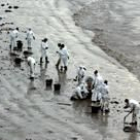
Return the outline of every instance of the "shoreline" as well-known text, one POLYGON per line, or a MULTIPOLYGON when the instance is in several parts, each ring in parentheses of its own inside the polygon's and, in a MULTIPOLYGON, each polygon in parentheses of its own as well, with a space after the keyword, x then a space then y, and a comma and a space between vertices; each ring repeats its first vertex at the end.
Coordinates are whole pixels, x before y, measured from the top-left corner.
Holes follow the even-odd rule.
POLYGON ((106 1, 108 1, 108 5, 106 7, 105 3, 101 3, 91 2, 91 5, 85 6, 84 6, 78 11, 77 11, 73 14, 73 18, 75 22, 75 25, 85 30, 87 30, 91 31, 95 34, 92 40, 93 44, 95 44, 100 48, 108 55, 115 59, 117 61, 123 66, 130 72, 135 75, 138 79, 140 82, 140 75, 139 68, 140 70, 140 65, 139 61, 140 61, 139 53, 140 49, 139 44, 140 44, 139 39, 140 35, 139 34, 134 32, 134 30, 136 30, 133 26, 131 22, 132 18, 136 15, 127 15, 122 6, 120 10, 113 8, 119 4, 118 0, 115 4, 109 3, 109 0, 106 1))
POLYGON ((128 69, 128 71, 134 74, 139 80, 140 82, 140 78, 137 76, 140 76, 136 74, 133 70, 134 65, 136 65, 133 61, 129 61, 126 57, 126 56, 120 53, 119 53, 112 49, 108 47, 106 41, 105 43, 104 39, 102 39, 103 34, 101 33, 100 35, 100 31, 94 31, 95 35, 93 39, 92 40, 93 44, 94 43, 102 49, 106 54, 110 56, 116 60, 123 66, 128 69))

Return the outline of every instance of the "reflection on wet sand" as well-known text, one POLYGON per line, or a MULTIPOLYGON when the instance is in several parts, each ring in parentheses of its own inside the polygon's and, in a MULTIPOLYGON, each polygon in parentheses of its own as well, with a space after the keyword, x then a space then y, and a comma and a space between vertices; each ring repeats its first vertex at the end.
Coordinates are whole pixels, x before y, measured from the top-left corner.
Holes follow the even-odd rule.
POLYGON ((58 90, 56 89, 57 90, 54 89, 54 93, 57 94, 59 94, 67 89, 65 89, 66 86, 67 74, 63 72, 59 71, 61 70, 56 69, 57 71, 58 80, 56 82, 55 80, 54 87, 55 88, 58 88, 58 90), (60 86, 60 91, 59 89, 60 86))
POLYGON ((88 116, 90 116, 93 121, 93 122, 97 122, 103 126, 107 126, 108 122, 108 115, 106 115, 108 114, 104 115, 101 113, 96 114, 92 113, 91 112, 91 108, 90 104, 91 104, 90 100, 81 100, 83 101, 78 100, 73 102, 73 107, 75 111, 76 109, 76 113, 77 111, 80 115, 84 114, 88 116))
POLYGON ((65 73, 58 72, 58 83, 60 83, 62 88, 64 89, 64 88, 66 84, 67 74, 65 73))
POLYGON ((77 112, 81 114, 86 113, 86 114, 91 113, 90 105, 90 101, 88 100, 78 100, 73 102, 73 107, 77 112))
MULTIPOLYGON (((91 113, 90 100, 85 100, 81 101, 77 100, 78 101, 74 101, 73 104, 73 109, 79 114, 76 116, 83 116, 83 121, 84 121, 88 124, 90 121, 90 127, 91 127, 94 129, 92 130, 97 129, 98 131, 98 133, 102 134, 102 136, 103 140, 112 140, 108 137, 110 137, 108 133, 109 121, 109 116, 108 114, 104 115, 100 112, 97 114, 91 113)), ((77 122, 80 123, 82 122, 77 122)))
POLYGON ((34 80, 30 80, 27 92, 27 95, 29 95, 33 92, 32 91, 36 90, 35 83, 34 85, 34 80))
POLYGON ((45 79, 48 65, 46 63, 44 67, 42 66, 44 65, 40 65, 40 77, 41 81, 45 81, 47 79, 45 79))
POLYGON ((131 133, 128 139, 129 140, 139 140, 138 134, 136 133, 131 133))

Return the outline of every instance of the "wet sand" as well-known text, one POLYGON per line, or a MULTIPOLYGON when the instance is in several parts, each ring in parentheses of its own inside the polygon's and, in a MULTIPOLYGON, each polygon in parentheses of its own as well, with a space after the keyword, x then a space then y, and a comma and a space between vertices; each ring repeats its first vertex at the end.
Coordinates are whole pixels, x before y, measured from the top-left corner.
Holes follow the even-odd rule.
MULTIPOLYGON (((71 11, 71 3, 64 0, 57 1, 59 0, 44 1, 38 0, 33 3, 33 2, 26 0, 25 1, 15 0, 11 4, 8 0, 1 3, 8 3, 13 6, 19 6, 19 9, 11 9, 13 12, 5 13, 7 5, 0 9, 0 12, 4 18, 0 22, 3 23, 15 23, 13 24, 7 24, 1 27, 2 34, 0 34, 0 92, 1 96, 0 101, 0 138, 4 140, 8 140, 12 139, 17 140, 25 139, 40 140, 98 140, 139 140, 139 133, 127 133, 123 132, 123 117, 125 113, 122 107, 124 98, 128 97, 140 100, 137 94, 140 90, 140 84, 137 78, 115 60, 107 55, 98 47, 92 44, 93 33, 89 31, 83 30, 79 27, 76 26, 72 16, 74 11, 71 11), (76 85, 73 79, 76 73, 75 69, 80 64, 87 66, 88 75, 92 75, 95 69, 99 69, 104 78, 109 80, 111 99, 111 101, 119 101, 119 104, 110 104, 111 111, 108 115, 104 116, 101 114, 96 115, 90 113, 90 102, 88 101, 72 102, 69 100, 76 85), (36 35, 36 39, 33 43, 33 56, 37 59, 36 78, 34 82, 29 81, 28 69, 26 63, 22 62, 21 68, 14 66, 12 59, 9 54, 9 38, 7 33, 7 29, 16 27, 18 26, 21 32, 19 39, 23 40, 24 46, 24 50, 26 50, 25 33, 24 33, 27 27, 32 27, 32 28, 36 35), (58 58, 56 55, 57 47, 57 42, 65 42, 70 53, 70 57, 69 68, 67 74, 58 73, 54 66, 58 58), (47 68, 40 68, 39 61, 40 54, 39 52, 40 42, 43 37, 48 37, 50 45, 48 56, 50 61, 47 68), (62 85, 61 93, 56 93, 51 89, 46 89, 45 84, 45 78, 52 78, 55 83, 59 81, 62 85)), ((24 59, 22 53, 19 55, 24 59)))

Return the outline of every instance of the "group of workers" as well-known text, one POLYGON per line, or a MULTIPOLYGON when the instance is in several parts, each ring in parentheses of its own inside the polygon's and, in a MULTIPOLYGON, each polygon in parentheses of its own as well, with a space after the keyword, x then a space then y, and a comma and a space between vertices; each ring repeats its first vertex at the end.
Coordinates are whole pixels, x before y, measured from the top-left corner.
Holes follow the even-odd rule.
MULTIPOLYGON (((98 70, 95 70, 93 76, 87 77, 86 74, 86 69, 84 66, 80 66, 77 71, 77 74, 75 79, 74 80, 78 82, 77 86, 71 98, 73 100, 90 98, 92 103, 92 106, 100 105, 100 108, 103 113, 104 114, 109 112, 109 99, 110 99, 109 95, 109 91, 108 82, 107 80, 103 80, 102 76, 99 74, 98 70)), ((138 123, 140 112, 140 106, 139 102, 133 99, 125 99, 124 101, 125 105, 124 109, 125 109, 129 108, 128 113, 124 118, 124 123, 126 123, 126 119, 131 113, 132 115, 132 122, 129 124, 133 125, 137 125, 138 123)))
MULTIPOLYGON (((55 53, 58 53, 59 57, 59 58, 56 64, 56 68, 59 69, 61 70, 59 71, 62 71, 66 72, 68 68, 68 64, 69 54, 67 49, 65 45, 61 43, 58 43, 59 50, 55 53)), ((41 66, 44 60, 45 64, 49 63, 47 52, 47 51, 49 47, 48 40, 49 39, 45 38, 43 39, 42 39, 40 47, 40 54, 41 52, 40 59, 40 64, 41 66)), ((17 44, 16 44, 19 33, 19 28, 18 28, 14 29, 14 30, 10 32, 10 49, 11 53, 13 51, 16 46, 17 48, 17 44)), ((33 38, 35 41, 35 37, 34 33, 30 27, 26 33, 26 38, 25 38, 27 41, 27 47, 30 52, 32 49, 32 42, 33 38)), ((30 55, 27 59, 28 64, 30 68, 30 78, 33 79, 34 79, 35 74, 35 70, 36 60, 31 56, 30 55)))
MULTIPOLYGON (((19 35, 19 29, 17 26, 17 28, 10 32, 10 49, 13 50, 14 48, 15 46, 16 48, 16 42, 19 35)), ((33 39, 35 40, 34 32, 30 29, 32 28, 29 28, 26 34, 26 38, 25 38, 27 41, 27 45, 28 49, 31 49, 31 43, 33 39)))
MULTIPOLYGON (((73 95, 72 95, 71 99, 85 99, 90 97, 91 98, 91 102, 95 104, 98 103, 101 105, 101 109, 103 112, 104 113, 109 111, 109 93, 108 82, 107 80, 103 80, 102 76, 99 74, 98 70, 95 70, 93 76, 89 77, 86 76, 86 68, 83 66, 79 66, 77 71, 77 75, 76 76, 75 81, 78 81, 78 83, 73 95)), ((61 43, 58 43, 59 50, 56 52, 59 54, 59 58, 56 64, 56 68, 60 68, 60 71, 62 71, 66 72, 68 68, 68 64, 69 54, 65 45, 61 43)), ((126 99, 125 98, 125 102, 126 106, 123 108, 131 108, 128 114, 124 117, 124 122, 128 116, 132 113, 132 124, 137 124, 138 116, 140 108, 139 102, 135 100, 131 99, 132 100, 126 99)), ((41 42, 40 48, 41 52, 40 61, 40 66, 43 62, 43 59, 45 59, 45 64, 49 63, 47 52, 47 51, 49 47, 47 38, 44 38, 41 42)), ((14 29, 16 30, 11 31, 10 36, 10 50, 12 51, 15 46, 16 48, 16 43, 18 36, 19 32, 19 28, 14 29)), ((35 36, 33 31, 29 28, 26 34, 26 37, 28 50, 32 50, 32 42, 33 38, 35 41, 35 36)), ((31 56, 30 55, 27 59, 28 64, 30 68, 30 77, 33 78, 34 78, 35 74, 35 67, 36 63, 35 59, 31 56)))
POLYGON ((91 102, 95 104, 99 103, 101 105, 101 109, 103 112, 104 113, 109 111, 109 93, 108 82, 107 80, 103 80, 102 76, 99 74, 98 70, 95 70, 93 76, 88 77, 87 75, 86 77, 86 68, 84 66, 80 66, 77 71, 77 75, 75 79, 76 80, 78 81, 78 84, 75 90, 73 95, 72 95, 71 99, 82 99, 91 98, 91 102))

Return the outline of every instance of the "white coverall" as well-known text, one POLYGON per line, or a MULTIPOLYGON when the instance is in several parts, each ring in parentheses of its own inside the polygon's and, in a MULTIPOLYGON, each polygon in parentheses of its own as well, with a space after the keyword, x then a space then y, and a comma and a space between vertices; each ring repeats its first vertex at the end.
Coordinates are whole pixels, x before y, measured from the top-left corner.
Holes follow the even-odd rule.
POLYGON ((92 90, 92 94, 91 101, 97 102, 95 101, 100 101, 102 97, 101 90, 101 88, 103 84, 103 78, 98 74, 96 74, 98 75, 93 78, 94 80, 93 81, 94 89, 92 90))
POLYGON ((106 109, 107 111, 109 108, 109 89, 108 84, 107 86, 104 82, 101 86, 101 94, 102 98, 101 102, 102 100, 101 104, 103 104, 101 106, 103 110, 104 113, 106 109))
POLYGON ((13 30, 10 34, 10 45, 11 51, 15 46, 16 48, 16 38, 17 38, 19 33, 18 30, 14 29, 16 30, 13 30))
POLYGON ((84 81, 86 70, 87 69, 83 66, 80 66, 77 71, 77 76, 78 84, 80 84, 84 81))
POLYGON ((133 124, 135 122, 137 122, 139 113, 140 113, 140 107, 139 102, 133 99, 130 99, 129 101, 129 105, 132 111, 133 110, 132 114, 133 112, 132 116, 132 120, 133 124))
POLYGON ((32 30, 28 30, 27 33, 27 44, 28 48, 31 48, 31 45, 32 39, 36 39, 35 38, 34 34, 32 30))
POLYGON ((28 57, 27 60, 28 64, 30 68, 30 77, 33 78, 34 78, 35 74, 35 66, 36 62, 34 58, 32 57, 28 57))
POLYGON ((69 54, 66 47, 62 48, 64 49, 58 51, 58 52, 60 56, 62 66, 67 67, 68 65, 69 54))
POLYGON ((76 87, 73 97, 75 97, 75 99, 85 99, 88 95, 88 91, 85 85, 85 83, 84 83, 80 84, 80 85, 76 87))
POLYGON ((49 57, 47 55, 48 43, 49 42, 43 42, 42 40, 41 45, 41 57, 44 58, 49 57))

